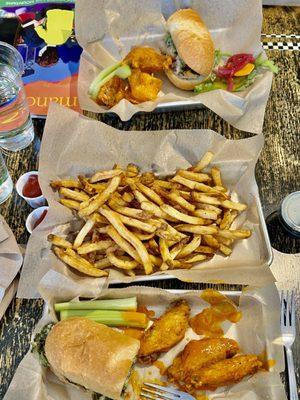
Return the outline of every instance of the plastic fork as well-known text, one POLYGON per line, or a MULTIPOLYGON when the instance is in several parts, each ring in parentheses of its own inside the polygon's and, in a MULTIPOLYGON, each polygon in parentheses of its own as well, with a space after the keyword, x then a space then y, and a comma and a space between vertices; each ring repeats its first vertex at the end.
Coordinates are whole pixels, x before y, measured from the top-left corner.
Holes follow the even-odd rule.
POLYGON ((295 295, 294 291, 281 291, 281 329, 283 342, 286 352, 287 364, 288 368, 289 386, 290 400, 298 400, 297 387, 295 372, 292 350, 291 348, 294 342, 296 335, 295 310, 295 295))
POLYGON ((172 388, 158 385, 149 383, 144 383, 140 396, 147 399, 156 400, 195 400, 195 398, 191 395, 187 393, 173 389, 172 388))

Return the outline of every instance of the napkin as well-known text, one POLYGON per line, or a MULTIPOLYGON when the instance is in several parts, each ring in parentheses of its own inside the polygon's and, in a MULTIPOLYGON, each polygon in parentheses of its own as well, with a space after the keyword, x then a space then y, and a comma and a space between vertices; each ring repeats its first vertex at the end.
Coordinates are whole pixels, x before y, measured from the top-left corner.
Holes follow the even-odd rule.
POLYGON ((23 259, 22 255, 15 238, 11 230, 7 224, 2 216, 0 214, 0 309, 1 307, 1 303, 5 301, 5 296, 11 292, 11 285, 22 265, 23 259))

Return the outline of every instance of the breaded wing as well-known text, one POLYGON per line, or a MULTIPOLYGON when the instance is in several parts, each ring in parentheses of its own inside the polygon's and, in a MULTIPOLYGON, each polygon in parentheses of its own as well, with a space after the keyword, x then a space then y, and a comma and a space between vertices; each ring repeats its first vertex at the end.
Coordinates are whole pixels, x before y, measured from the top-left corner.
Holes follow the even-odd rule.
POLYGON ((199 380, 196 386, 194 383, 194 388, 201 390, 214 390, 218 387, 229 385, 238 382, 248 375, 251 375, 257 372, 262 366, 262 362, 258 359, 256 355, 241 355, 228 359, 224 360, 216 363, 208 367, 202 368, 199 372, 199 380))
POLYGON ((167 68, 171 65, 172 61, 171 57, 163 55, 159 53, 154 49, 149 47, 134 47, 128 54, 125 58, 124 61, 128 64, 134 69, 140 69, 141 71, 150 73, 162 71, 162 70, 167 68))
POLYGON ((158 94, 161 89, 162 85, 162 81, 148 73, 142 72, 137 69, 133 69, 131 74, 128 78, 129 83, 131 96, 138 102, 142 102, 154 100, 156 99, 158 94))
POLYGON ((112 107, 125 97, 126 87, 125 81, 120 78, 116 76, 114 76, 114 77, 104 84, 100 89, 97 96, 97 103, 101 105, 104 105, 110 108, 112 107))
POLYGON ((168 351, 171 348, 184 338, 185 333, 188 326, 188 321, 190 310, 188 303, 184 300, 180 300, 172 305, 161 317, 157 319, 149 329, 145 331, 144 335, 141 340, 139 354, 139 361, 146 363, 153 361, 158 357, 160 353, 168 351))
POLYGON ((232 357, 238 353, 239 349, 237 342, 231 339, 223 338, 207 338, 199 340, 193 340, 188 343, 180 354, 174 360, 172 365, 168 368, 167 373, 168 378, 172 381, 188 384, 193 384, 193 380, 198 380, 198 374, 201 368, 205 367, 222 360, 232 357))

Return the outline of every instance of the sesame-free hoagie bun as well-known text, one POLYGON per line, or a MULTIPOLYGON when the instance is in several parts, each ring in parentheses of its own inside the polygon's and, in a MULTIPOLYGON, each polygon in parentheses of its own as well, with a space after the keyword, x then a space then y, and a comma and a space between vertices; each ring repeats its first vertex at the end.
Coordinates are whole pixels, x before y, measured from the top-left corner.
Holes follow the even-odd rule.
POLYGON ((102 324, 91 321, 85 318, 78 317, 64 320, 59 322, 53 326, 46 339, 45 346, 45 354, 50 365, 51 370, 63 381, 68 381, 83 387, 89 390, 103 395, 112 399, 119 400, 123 389, 140 346, 139 341, 102 324))
POLYGON ((183 61, 197 76, 187 78, 181 74, 179 74, 175 71, 171 71, 167 74, 172 82, 177 86, 186 90, 191 90, 194 86, 200 82, 211 73, 214 63, 214 44, 210 34, 205 24, 197 12, 192 9, 180 9, 170 16, 167 21, 167 28, 170 34, 179 56, 183 61), (181 82, 189 79, 192 82, 181 82), (175 74, 178 79, 173 76, 175 74), (193 79, 196 83, 194 85, 193 79))

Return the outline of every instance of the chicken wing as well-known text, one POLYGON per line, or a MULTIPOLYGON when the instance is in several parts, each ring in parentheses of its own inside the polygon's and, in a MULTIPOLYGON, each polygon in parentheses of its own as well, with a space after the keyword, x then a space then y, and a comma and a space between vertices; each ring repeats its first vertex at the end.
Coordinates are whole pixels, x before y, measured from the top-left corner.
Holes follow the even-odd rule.
POLYGON ((188 321, 190 310, 188 303, 184 300, 180 300, 172 305, 161 317, 157 319, 149 329, 145 331, 144 335, 141 340, 139 354, 139 359, 141 362, 148 363, 155 360, 161 352, 166 352, 184 338, 185 333, 188 326, 188 321))
POLYGON ((172 365, 168 368, 167 372, 168 380, 180 382, 181 384, 193 384, 193 379, 197 379, 198 371, 202 368, 222 360, 232 357, 238 353, 239 349, 237 342, 231 339, 223 338, 208 338, 200 340, 193 340, 188 343, 180 354, 174 360, 172 365))
POLYGON ((126 89, 126 85, 125 81, 120 78, 116 76, 114 76, 114 77, 104 84, 100 89, 97 98, 97 103, 101 105, 104 105, 110 108, 112 107, 125 97, 126 89))
POLYGON ((131 95, 138 103, 153 100, 155 100, 162 86, 162 81, 159 79, 153 76, 148 73, 142 72, 137 69, 133 69, 131 74, 128 78, 129 83, 131 95))
POLYGON ((198 383, 193 385, 196 389, 203 390, 214 390, 218 387, 229 385, 238 382, 248 375, 251 375, 257 372, 262 366, 262 362, 258 360, 257 355, 240 355, 229 359, 223 360, 216 363, 208 367, 202 368, 199 372, 199 378, 198 383))
POLYGON ((171 57, 159 54, 155 49, 148 47, 134 47, 128 54, 124 60, 130 66, 135 69, 140 69, 141 71, 150 73, 162 71, 164 69, 168 68, 172 63, 171 57))

